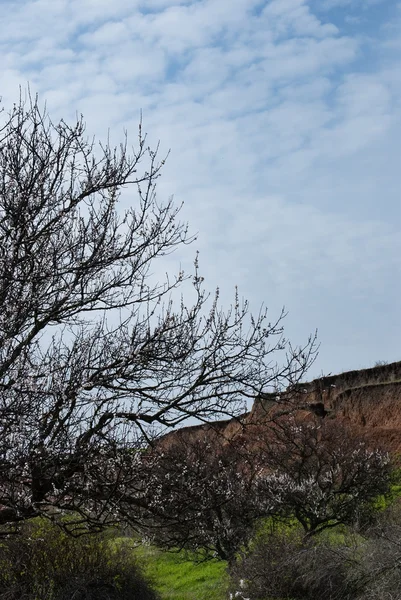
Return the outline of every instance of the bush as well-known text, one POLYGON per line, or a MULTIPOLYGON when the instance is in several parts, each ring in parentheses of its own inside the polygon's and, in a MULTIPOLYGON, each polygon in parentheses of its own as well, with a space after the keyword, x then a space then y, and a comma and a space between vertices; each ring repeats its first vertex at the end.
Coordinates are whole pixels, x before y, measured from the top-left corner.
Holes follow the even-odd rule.
POLYGON ((304 600, 316 600, 322 598, 326 600, 401 600, 401 503, 395 503, 394 505, 376 515, 376 522, 362 533, 355 533, 349 529, 327 531, 317 536, 306 536, 299 526, 281 525, 268 531, 264 530, 255 540, 250 551, 244 554, 231 569, 232 587, 232 598, 249 598, 253 600, 279 599, 304 600))
POLYGON ((354 598, 354 583, 348 569, 356 549, 352 544, 343 546, 341 550, 315 537, 305 538, 303 531, 297 527, 272 532, 260 536, 255 542, 251 551, 243 556, 232 569, 232 589, 237 591, 242 588, 244 597, 257 600, 290 598, 294 600, 314 600, 321 598, 328 600, 350 600, 354 598))
POLYGON ((360 596, 360 600, 401 600, 401 503, 399 498, 394 504, 378 515, 376 522, 367 532, 367 539, 362 560, 361 573, 362 592, 360 596))
POLYGON ((3 540, 0 547, 0 600, 83 600, 157 600, 158 596, 147 583, 133 557, 132 550, 127 543, 116 544, 111 537, 92 535, 73 538, 47 522, 37 521, 25 525, 22 535, 3 540))

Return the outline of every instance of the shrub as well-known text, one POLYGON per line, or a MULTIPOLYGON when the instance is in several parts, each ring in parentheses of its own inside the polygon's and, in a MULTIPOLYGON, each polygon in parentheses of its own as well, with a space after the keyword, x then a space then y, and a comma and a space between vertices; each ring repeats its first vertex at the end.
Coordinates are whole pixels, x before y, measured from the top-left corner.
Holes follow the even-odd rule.
POLYGON ((251 551, 243 556, 232 569, 232 590, 243 589, 246 597, 257 600, 290 598, 294 600, 315 600, 319 598, 342 600, 354 598, 352 577, 348 571, 348 565, 352 562, 355 549, 352 544, 337 548, 315 537, 307 538, 299 527, 283 529, 262 535, 255 542, 251 551))
POLYGON ((360 600, 401 600, 401 503, 398 498, 394 504, 378 515, 376 522, 366 533, 367 539, 364 550, 361 567, 360 587, 362 591, 360 600))
POLYGON ((376 515, 376 522, 361 534, 344 527, 340 530, 328 530, 317 536, 306 536, 300 527, 281 524, 277 528, 264 529, 255 540, 251 549, 231 568, 232 588, 232 597, 241 600, 242 596, 254 600, 278 599, 305 600, 314 600, 322 598, 326 600, 401 600, 401 502, 394 505, 376 515))
POLYGON ((25 525, 22 535, 4 540, 0 547, 0 600, 83 600, 157 600, 158 596, 147 583, 133 557, 131 549, 127 543, 116 544, 111 537, 92 535, 73 538, 47 522, 37 521, 25 525))

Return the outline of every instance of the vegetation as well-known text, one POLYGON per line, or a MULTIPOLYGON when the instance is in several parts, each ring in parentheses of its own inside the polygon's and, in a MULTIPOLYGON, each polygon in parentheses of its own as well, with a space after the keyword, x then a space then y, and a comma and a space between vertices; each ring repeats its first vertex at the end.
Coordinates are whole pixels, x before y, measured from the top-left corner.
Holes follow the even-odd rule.
POLYGON ((138 543, 137 539, 118 537, 118 530, 74 538, 49 522, 39 518, 24 524, 19 535, 3 539, 0 546, 0 600, 201 600, 226 600, 227 581, 226 564, 220 560, 196 561, 194 556, 182 553, 160 551, 156 547, 138 543))
POLYGON ((178 435, 169 447, 153 453, 149 467, 147 488, 149 496, 146 503, 150 507, 147 513, 142 515, 141 529, 157 546, 169 549, 183 549, 198 553, 202 558, 218 557, 222 560, 231 561, 240 548, 252 537, 256 520, 266 514, 266 507, 258 493, 260 464, 255 453, 249 452, 244 443, 225 440, 218 435, 211 440, 206 436, 191 441, 178 435))
POLYGON ((293 517, 301 524, 306 535, 315 535, 325 529, 344 524, 362 523, 370 518, 375 509, 374 504, 378 496, 388 494, 391 485, 393 466, 388 453, 370 447, 362 437, 335 420, 312 417, 307 419, 294 413, 289 415, 279 415, 269 429, 269 435, 265 435, 257 446, 257 452, 260 460, 266 468, 266 474, 261 485, 260 495, 269 501, 271 514, 276 516, 293 517))
POLYGON ((139 559, 146 576, 153 584, 159 593, 162 600, 227 600, 228 575, 225 562, 221 560, 213 560, 201 561, 194 556, 185 552, 168 552, 159 550, 154 546, 146 545, 135 548, 135 554, 139 559))
POLYGON ((317 417, 297 418, 294 405, 281 406, 253 442, 198 439, 192 443, 157 446, 157 436, 191 417, 203 421, 222 415, 236 415, 246 399, 262 396, 267 387, 295 389, 315 355, 315 339, 309 339, 304 348, 294 348, 282 338, 282 316, 270 323, 264 310, 254 318, 236 292, 233 305, 225 312, 220 308, 218 291, 209 299, 195 257, 193 274, 188 278, 181 270, 158 281, 159 259, 192 241, 171 199, 163 204, 156 199, 155 184, 164 163, 148 145, 140 125, 137 149, 129 156, 126 142, 118 149, 95 145, 85 137, 84 122, 54 124, 35 100, 15 105, 0 133, 0 499, 0 600, 192 600, 220 600, 226 592, 225 561, 230 565, 233 598, 335 600, 401 598, 401 514, 394 506, 380 513, 377 497, 389 492, 392 465, 386 453, 368 448, 364 441, 325 416, 324 406, 317 417), (134 553, 130 543, 116 543, 105 535, 89 535, 125 521, 165 548, 190 551, 210 562, 194 563, 193 555, 165 554, 143 547, 134 553), (125 212, 121 207, 120 191, 132 185, 138 194, 125 212), (261 520, 269 517, 276 528, 254 537, 261 520), (139 559, 160 592, 153 590, 138 565, 139 559), (340 542, 326 532, 335 527, 345 535, 340 542), (284 351, 284 365, 273 361, 275 351, 284 351), (183 301, 185 290, 192 301, 183 301))
POLYGON ((112 544, 107 536, 94 535, 74 538, 48 522, 38 519, 25 524, 20 534, 3 540, 0 546, 0 600, 104 600, 158 600, 159 596, 152 588, 144 577, 129 545, 125 544, 112 544))
POLYGON ((140 125, 137 148, 128 154, 126 139, 118 149, 88 141, 82 120, 70 125, 62 121, 54 124, 36 101, 16 103, 0 133, 0 408, 0 520, 4 535, 23 521, 41 515, 72 513, 76 519, 60 522, 76 533, 99 529, 129 516, 134 522, 139 519, 144 500, 134 491, 140 475, 135 455, 160 429, 172 427, 191 417, 204 420, 239 411, 245 399, 253 398, 270 384, 279 387, 302 376, 314 353, 313 339, 302 349, 292 349, 282 337, 282 317, 269 324, 265 310, 252 319, 247 304, 235 296, 233 306, 225 312, 219 307, 218 292, 209 299, 195 258, 194 273, 189 278, 182 271, 157 278, 154 273, 164 273, 163 257, 193 240, 171 199, 164 203, 156 199, 155 184, 164 163, 148 145, 140 125), (121 203, 120 190, 133 187, 137 195, 121 203), (275 352, 285 349, 283 366, 272 361, 275 352), (186 303, 181 294, 188 292, 186 303))
POLYGON ((73 538, 46 521, 34 521, 24 525, 22 534, 3 540, 0 549, 0 600, 13 600, 120 600, 244 600, 315 600, 320 597, 329 600, 401 600, 401 503, 396 501, 385 510, 377 512, 374 520, 363 528, 344 526, 326 530, 314 536, 306 536, 301 526, 295 521, 280 522, 270 519, 261 527, 248 548, 240 551, 229 567, 230 581, 227 575, 227 562, 219 560, 198 561, 197 557, 185 552, 166 552, 146 544, 139 544, 130 538, 116 538, 114 533, 73 538))
POLYGON ((239 550, 247 546, 253 535, 259 520, 269 517, 287 520, 291 517, 301 524, 305 535, 311 536, 342 524, 367 523, 375 511, 376 497, 389 493, 391 482, 392 465, 387 453, 370 449, 363 439, 333 420, 293 415, 280 412, 254 436, 250 435, 229 440, 208 436, 192 439, 178 435, 165 447, 144 456, 149 471, 144 470, 149 496, 144 503, 150 508, 142 513, 141 530, 162 548, 181 548, 233 562, 239 550))
POLYGON ((393 507, 377 517, 376 522, 362 531, 351 528, 343 528, 340 535, 327 531, 317 536, 306 537, 299 526, 290 525, 265 532, 257 537, 251 549, 243 555, 231 569, 233 595, 237 592, 236 598, 250 598, 254 600, 281 600, 289 598, 293 600, 315 600, 320 597, 329 600, 381 600, 385 598, 396 600, 401 599, 401 507, 393 507))

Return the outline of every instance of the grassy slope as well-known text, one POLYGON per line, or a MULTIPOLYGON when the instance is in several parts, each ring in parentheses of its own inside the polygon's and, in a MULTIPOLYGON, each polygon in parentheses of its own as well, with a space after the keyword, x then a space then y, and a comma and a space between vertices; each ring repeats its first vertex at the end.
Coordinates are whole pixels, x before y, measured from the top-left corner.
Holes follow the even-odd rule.
POLYGON ((190 560, 182 554, 163 552, 151 547, 137 547, 135 552, 143 565, 145 574, 152 582, 161 595, 162 600, 226 600, 226 564, 221 561, 210 561, 198 563, 190 560))

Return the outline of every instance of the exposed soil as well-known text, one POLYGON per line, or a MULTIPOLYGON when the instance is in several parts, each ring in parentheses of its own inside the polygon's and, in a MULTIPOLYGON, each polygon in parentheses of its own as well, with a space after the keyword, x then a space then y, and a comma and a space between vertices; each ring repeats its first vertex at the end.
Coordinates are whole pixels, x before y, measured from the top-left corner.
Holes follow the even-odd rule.
POLYGON ((200 437, 222 435, 228 440, 244 435, 251 444, 258 431, 264 427, 277 412, 292 410, 301 411, 306 414, 313 413, 322 418, 338 419, 359 432, 374 446, 401 455, 401 361, 390 364, 316 379, 311 382, 302 383, 278 396, 274 394, 264 394, 255 400, 252 411, 238 418, 184 428, 167 434, 158 443, 167 448, 177 436, 184 440, 192 441, 200 437))

